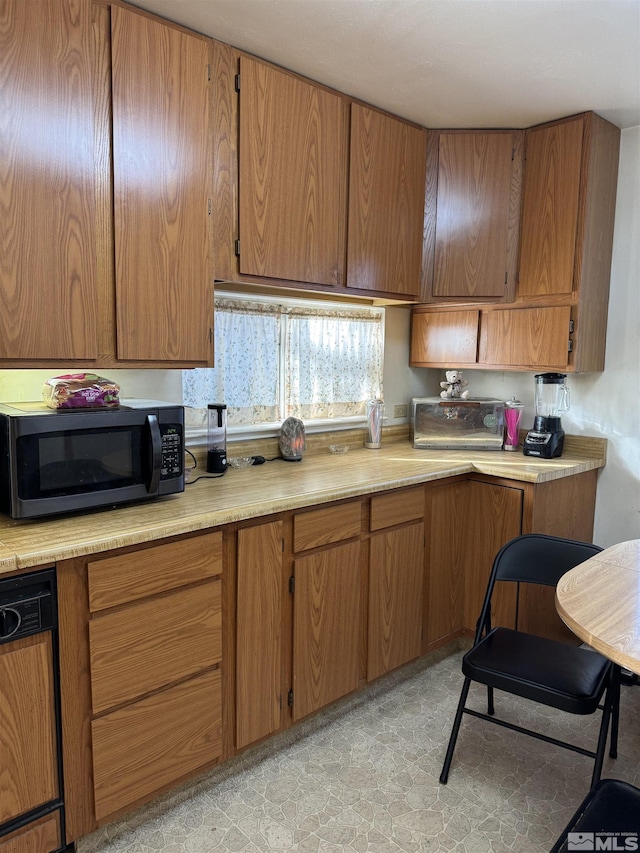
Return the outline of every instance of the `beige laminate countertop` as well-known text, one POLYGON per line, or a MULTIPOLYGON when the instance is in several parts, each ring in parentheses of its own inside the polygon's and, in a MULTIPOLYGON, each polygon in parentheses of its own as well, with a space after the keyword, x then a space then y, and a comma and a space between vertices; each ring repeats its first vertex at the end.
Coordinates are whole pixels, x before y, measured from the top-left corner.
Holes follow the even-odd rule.
POLYGON ((141 543, 279 512, 475 472, 530 483, 540 483, 604 467, 606 440, 579 439, 567 445, 563 457, 552 460, 540 460, 505 451, 445 451, 415 450, 407 440, 385 444, 379 449, 352 448, 345 456, 333 456, 325 448, 306 455, 301 462, 274 461, 242 470, 230 469, 220 479, 202 479, 187 486, 184 493, 129 506, 43 520, 17 521, 0 515, 0 575, 65 559, 141 543))

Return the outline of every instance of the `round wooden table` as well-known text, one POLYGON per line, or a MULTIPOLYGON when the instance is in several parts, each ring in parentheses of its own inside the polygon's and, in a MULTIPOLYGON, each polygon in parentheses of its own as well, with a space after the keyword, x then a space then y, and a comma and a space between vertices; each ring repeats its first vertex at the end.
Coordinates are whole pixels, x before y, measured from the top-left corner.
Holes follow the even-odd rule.
POLYGON ((640 676, 640 538, 610 547, 571 570, 560 579, 556 589, 556 608, 561 618, 574 634, 596 650, 624 668, 640 676))

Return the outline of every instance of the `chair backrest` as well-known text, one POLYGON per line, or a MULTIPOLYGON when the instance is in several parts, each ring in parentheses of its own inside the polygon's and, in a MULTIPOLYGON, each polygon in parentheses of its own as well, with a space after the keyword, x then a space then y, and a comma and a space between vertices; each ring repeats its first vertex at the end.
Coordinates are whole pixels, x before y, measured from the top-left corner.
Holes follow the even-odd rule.
POLYGON ((541 534, 523 534, 507 542, 497 554, 494 560, 479 620, 477 624, 475 642, 479 642, 484 630, 490 628, 491 597, 496 580, 538 584, 555 587, 562 576, 571 569, 604 550, 597 545, 541 534))
POLYGON ((493 570, 496 580, 532 583, 555 586, 566 572, 602 551, 601 547, 593 544, 540 534, 524 534, 511 540, 504 545, 495 557, 493 570))

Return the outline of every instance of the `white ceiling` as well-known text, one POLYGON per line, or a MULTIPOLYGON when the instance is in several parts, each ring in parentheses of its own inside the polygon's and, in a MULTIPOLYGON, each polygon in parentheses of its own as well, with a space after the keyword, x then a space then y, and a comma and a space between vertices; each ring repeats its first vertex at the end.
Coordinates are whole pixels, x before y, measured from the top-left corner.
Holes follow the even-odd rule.
POLYGON ((640 125, 640 0, 133 0, 134 4, 427 127, 523 127, 591 109, 622 128, 640 125))

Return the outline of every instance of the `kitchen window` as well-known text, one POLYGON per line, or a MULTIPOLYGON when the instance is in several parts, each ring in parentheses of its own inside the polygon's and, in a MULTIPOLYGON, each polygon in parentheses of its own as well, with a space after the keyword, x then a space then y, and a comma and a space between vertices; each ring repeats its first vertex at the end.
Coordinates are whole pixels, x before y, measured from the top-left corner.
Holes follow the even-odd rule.
POLYGON ((238 433, 277 428, 287 416, 302 418, 306 426, 351 424, 364 420, 366 400, 382 397, 384 326, 384 308, 303 300, 256 297, 242 298, 219 294, 215 300, 215 367, 183 371, 183 403, 187 406, 186 421, 191 428, 204 428, 208 403, 227 403, 229 431, 238 433))

